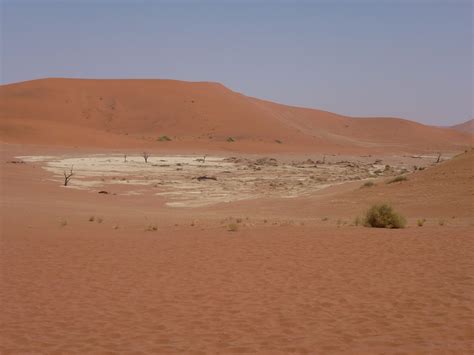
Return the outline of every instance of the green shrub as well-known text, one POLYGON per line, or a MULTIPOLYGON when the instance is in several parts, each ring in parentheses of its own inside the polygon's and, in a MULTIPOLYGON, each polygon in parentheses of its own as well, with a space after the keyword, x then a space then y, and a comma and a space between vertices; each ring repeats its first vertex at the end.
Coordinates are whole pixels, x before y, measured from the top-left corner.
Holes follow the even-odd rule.
POLYGON ((405 218, 396 213, 390 205, 386 204, 378 204, 371 207, 366 213, 364 221, 364 225, 367 227, 382 228, 404 228, 406 224, 405 218))
POLYGON ((145 229, 145 231, 149 232, 153 232, 158 230, 158 227, 156 225, 152 224, 148 225, 145 229))
POLYGON ((407 177, 403 175, 399 175, 388 181, 387 180, 387 184, 395 183, 398 182, 407 181, 408 179, 407 177))
POLYGON ((169 136, 163 135, 161 136, 156 140, 159 141, 163 142, 166 141, 171 141, 171 138, 167 137, 169 136))

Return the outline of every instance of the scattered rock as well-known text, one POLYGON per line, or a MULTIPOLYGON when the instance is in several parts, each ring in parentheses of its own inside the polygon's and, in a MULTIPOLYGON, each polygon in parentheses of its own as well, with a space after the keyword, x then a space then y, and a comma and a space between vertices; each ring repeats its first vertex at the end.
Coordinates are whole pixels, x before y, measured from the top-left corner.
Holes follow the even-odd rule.
POLYGON ((203 175, 205 176, 200 176, 192 179, 197 179, 199 181, 208 180, 212 180, 217 181, 217 178, 212 176, 207 176, 203 175))

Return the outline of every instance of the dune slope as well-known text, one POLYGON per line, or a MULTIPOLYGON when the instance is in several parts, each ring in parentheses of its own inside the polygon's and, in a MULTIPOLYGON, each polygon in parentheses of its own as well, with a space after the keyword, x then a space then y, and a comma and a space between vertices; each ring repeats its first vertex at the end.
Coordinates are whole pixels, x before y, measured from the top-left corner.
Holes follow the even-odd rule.
POLYGON ((470 135, 446 129, 426 126, 410 121, 392 118, 352 118, 318 110, 293 107, 251 98, 232 91, 220 84, 207 82, 187 82, 168 80, 100 80, 78 79, 43 79, 0 86, 0 140, 10 143, 30 143, 50 145, 109 146, 156 144, 159 137, 165 135, 171 137, 173 144, 188 142, 215 147, 230 146, 227 141, 230 136, 236 141, 232 149, 245 150, 244 146, 251 150, 258 150, 258 145, 271 145, 275 150, 340 151, 377 149, 390 151, 437 150, 458 150, 470 144, 470 135), (104 140, 89 137, 104 135, 104 140))
POLYGON ((469 133, 474 134, 474 119, 472 119, 465 122, 455 125, 451 126, 450 128, 454 129, 461 132, 465 132, 469 133))

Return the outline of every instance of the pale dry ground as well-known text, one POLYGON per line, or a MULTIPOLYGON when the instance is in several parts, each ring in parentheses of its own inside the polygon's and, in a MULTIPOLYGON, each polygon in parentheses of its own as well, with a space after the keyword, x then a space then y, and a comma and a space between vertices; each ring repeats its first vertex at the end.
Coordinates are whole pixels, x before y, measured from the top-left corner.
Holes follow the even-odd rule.
POLYGON ((290 198, 308 196, 321 189, 351 181, 370 180, 376 178, 395 176, 412 171, 419 167, 429 166, 437 158, 432 156, 420 156, 403 158, 387 166, 389 159, 385 161, 371 157, 359 157, 350 161, 337 156, 325 157, 320 160, 280 161, 274 158, 248 158, 205 156, 164 155, 150 156, 146 162, 142 155, 109 155, 105 154, 83 155, 75 155, 54 156, 17 156, 14 161, 30 163, 35 163, 53 174, 50 178, 60 186, 64 184, 64 173, 74 173, 67 187, 95 192, 102 191, 119 195, 135 195, 154 194, 166 198, 166 205, 174 207, 195 207, 211 205, 218 203, 263 198, 290 198))
MULTIPOLYGON (((361 180, 317 191, 308 196, 285 199, 267 197, 195 208, 166 207, 168 200, 151 190, 141 195, 99 194, 95 191, 60 187, 53 173, 44 169, 41 163, 12 164, 7 162, 21 155, 65 155, 62 151, 52 149, 50 153, 22 147, 2 146, 1 214, 2 218, 0 303, 2 315, 0 325, 0 353, 203 353, 473 353, 474 248, 472 241, 472 154, 409 175, 408 182, 386 185, 381 177, 370 190, 360 188, 361 180), (371 203, 381 199, 388 199, 409 218, 409 228, 402 230, 378 230, 339 224, 338 220, 349 223, 371 203), (425 227, 415 227, 419 215, 428 218, 425 227), (239 226, 236 232, 227 231, 231 222, 239 226), (443 227, 437 224, 443 215, 448 221, 443 227)), ((108 190, 123 185, 105 184, 108 190)))

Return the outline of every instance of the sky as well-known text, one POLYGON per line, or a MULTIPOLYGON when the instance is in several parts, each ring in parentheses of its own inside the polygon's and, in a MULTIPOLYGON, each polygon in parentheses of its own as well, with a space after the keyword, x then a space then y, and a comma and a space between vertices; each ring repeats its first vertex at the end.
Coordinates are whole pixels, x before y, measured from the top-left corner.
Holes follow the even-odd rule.
POLYGON ((291 105, 316 108, 351 116, 381 116, 400 117, 435 125, 450 125, 473 118, 473 2, 469 0, 385 0, 285 1, 243 0, 239 1, 55 0, 0 0, 1 22, 0 82, 4 84, 46 77, 98 78, 162 78, 192 81, 217 81, 233 90, 247 95, 291 105))

